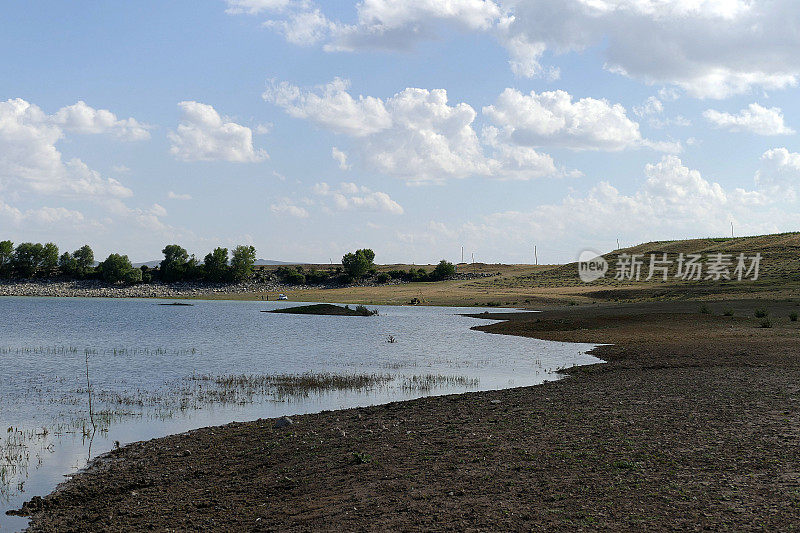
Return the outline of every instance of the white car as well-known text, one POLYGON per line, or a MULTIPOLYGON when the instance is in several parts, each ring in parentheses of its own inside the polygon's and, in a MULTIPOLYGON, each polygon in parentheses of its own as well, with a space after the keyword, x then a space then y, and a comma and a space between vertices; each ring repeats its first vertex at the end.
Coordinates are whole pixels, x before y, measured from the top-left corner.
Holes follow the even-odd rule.
POLYGON ((277 300, 288 300, 288 297, 284 294, 279 294, 277 298, 277 300))

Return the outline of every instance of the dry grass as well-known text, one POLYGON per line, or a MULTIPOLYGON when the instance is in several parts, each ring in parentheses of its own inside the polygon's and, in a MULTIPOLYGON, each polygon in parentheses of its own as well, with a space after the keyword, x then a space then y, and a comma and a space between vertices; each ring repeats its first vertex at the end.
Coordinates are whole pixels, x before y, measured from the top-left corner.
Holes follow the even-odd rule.
MULTIPOLYGON (((491 277, 428 283, 414 283, 369 287, 349 287, 333 289, 289 290, 284 291, 292 301, 404 305, 416 298, 426 305, 461 306, 483 306, 491 303, 509 307, 541 308, 553 305, 582 304, 603 301, 650 301, 696 299, 741 299, 755 296, 775 299, 800 295, 800 232, 774 235, 732 238, 713 238, 650 242, 604 254, 612 269, 621 253, 640 254, 646 259, 652 254, 667 253, 672 260, 680 253, 697 253, 704 254, 719 253, 754 255, 757 251, 762 254, 760 277, 757 281, 653 281, 626 282, 614 280, 612 271, 605 278, 588 285, 579 280, 576 263, 564 265, 509 265, 489 264, 459 265, 459 272, 490 273, 491 277)), ((380 265, 378 271, 417 267, 421 265, 380 265)), ((262 299, 262 294, 220 296, 233 299, 262 299)), ((647 276, 646 264, 642 273, 647 276)), ((433 269, 431 264, 422 268, 433 269)))

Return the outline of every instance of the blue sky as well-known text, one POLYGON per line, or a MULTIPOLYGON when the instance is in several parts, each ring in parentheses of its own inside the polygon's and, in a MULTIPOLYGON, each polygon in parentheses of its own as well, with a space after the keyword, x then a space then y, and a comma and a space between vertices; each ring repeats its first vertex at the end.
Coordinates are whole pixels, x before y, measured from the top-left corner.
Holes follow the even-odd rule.
POLYGON ((331 4, 308 0, 211 0, 203 2, 146 2, 127 3, 10 1, 4 4, 0 97, 0 239, 53 241, 69 251, 88 241, 100 257, 117 250, 136 260, 156 259, 165 244, 178 242, 201 257, 217 245, 254 244, 260 257, 320 262, 339 259, 346 250, 373 247, 380 263, 458 260, 461 246, 485 262, 531 262, 534 243, 541 261, 567 262, 586 247, 599 250, 651 240, 729 234, 732 221, 738 235, 798 229, 796 188, 800 174, 797 142, 800 59, 795 57, 800 6, 786 0, 493 0, 369 0, 331 4))

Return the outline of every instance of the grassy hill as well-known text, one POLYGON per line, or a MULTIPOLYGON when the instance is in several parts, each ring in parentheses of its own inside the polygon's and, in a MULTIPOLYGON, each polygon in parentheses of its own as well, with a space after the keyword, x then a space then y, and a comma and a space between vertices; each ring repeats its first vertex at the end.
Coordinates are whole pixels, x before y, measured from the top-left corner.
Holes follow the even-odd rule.
POLYGON ((514 288, 552 288, 556 287, 580 289, 587 297, 628 299, 637 295, 643 297, 662 296, 683 297, 700 296, 708 294, 731 293, 785 289, 800 285, 800 232, 759 236, 728 238, 711 238, 649 242, 603 254, 610 266, 605 277, 586 284, 578 277, 578 263, 554 266, 516 276, 494 278, 477 283, 475 287, 514 288), (757 281, 717 280, 706 279, 687 281, 674 277, 679 254, 700 254, 705 279, 710 254, 730 254, 735 267, 737 256, 742 253, 749 258, 757 253, 761 254, 759 277, 757 281), (643 262, 640 281, 615 279, 615 268, 622 254, 639 256, 643 262), (671 266, 669 278, 666 282, 658 275, 647 282, 651 253, 660 259, 665 252, 668 259, 677 262, 671 266))

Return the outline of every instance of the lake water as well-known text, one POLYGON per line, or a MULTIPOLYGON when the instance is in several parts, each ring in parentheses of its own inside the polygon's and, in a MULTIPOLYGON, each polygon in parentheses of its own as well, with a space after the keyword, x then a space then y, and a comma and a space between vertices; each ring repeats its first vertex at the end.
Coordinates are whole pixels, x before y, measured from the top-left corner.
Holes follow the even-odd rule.
POLYGON ((381 403, 429 395, 528 386, 559 378, 556 369, 600 361, 586 353, 593 345, 561 343, 478 332, 468 328, 492 321, 464 317, 459 314, 485 310, 466 308, 369 306, 380 310, 378 317, 343 317, 262 313, 258 311, 298 304, 282 302, 192 301, 193 306, 163 306, 160 301, 135 299, 5 298, 0 301, 0 532, 24 528, 27 520, 5 516, 5 510, 16 508, 32 496, 47 494, 68 475, 85 466, 89 459, 110 450, 115 445, 177 433, 204 426, 381 403))

